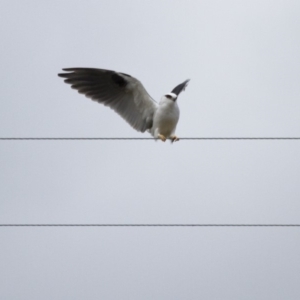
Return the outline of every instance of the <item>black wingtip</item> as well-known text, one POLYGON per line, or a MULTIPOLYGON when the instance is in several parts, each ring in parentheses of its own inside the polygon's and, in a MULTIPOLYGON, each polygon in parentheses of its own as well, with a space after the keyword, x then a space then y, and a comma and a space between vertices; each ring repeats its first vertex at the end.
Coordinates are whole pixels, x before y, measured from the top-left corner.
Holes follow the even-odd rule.
MULTIPOLYGON (((66 78, 67 76, 66 75, 70 73, 60 73, 56 75, 60 76, 58 77, 66 78)), ((73 70, 70 68, 63 68, 62 70, 66 72, 69 72, 73 70)))
POLYGON ((71 71, 75 71, 81 69, 85 69, 83 68, 64 68, 61 70, 69 72, 71 71))
POLYGON ((186 86, 187 86, 189 81, 191 80, 189 79, 186 80, 182 83, 176 86, 172 91, 172 93, 176 94, 178 96, 181 92, 185 90, 186 86))
POLYGON ((77 68, 79 67, 75 68, 74 67, 72 68, 62 68, 63 71, 67 73, 59 73, 58 76, 64 78, 69 78, 69 76, 76 72, 80 72, 96 70, 97 69, 85 68, 77 68))

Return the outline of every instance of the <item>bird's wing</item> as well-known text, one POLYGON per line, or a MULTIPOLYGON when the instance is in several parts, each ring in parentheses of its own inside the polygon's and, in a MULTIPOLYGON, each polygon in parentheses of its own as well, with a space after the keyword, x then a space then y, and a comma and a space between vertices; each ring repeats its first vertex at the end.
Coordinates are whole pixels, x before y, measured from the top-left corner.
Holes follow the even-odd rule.
POLYGON ((65 82, 69 84, 80 93, 93 100, 108 106, 115 111, 122 117, 135 129, 142 132, 152 127, 153 117, 155 111, 157 107, 156 103, 150 96, 139 80, 126 74, 108 70, 87 68, 67 68, 62 70, 66 71, 66 73, 57 74, 59 76, 65 78, 65 82))
POLYGON ((184 91, 187 86, 189 81, 191 80, 189 79, 180 84, 175 87, 172 91, 172 93, 176 94, 177 96, 183 91, 184 91))

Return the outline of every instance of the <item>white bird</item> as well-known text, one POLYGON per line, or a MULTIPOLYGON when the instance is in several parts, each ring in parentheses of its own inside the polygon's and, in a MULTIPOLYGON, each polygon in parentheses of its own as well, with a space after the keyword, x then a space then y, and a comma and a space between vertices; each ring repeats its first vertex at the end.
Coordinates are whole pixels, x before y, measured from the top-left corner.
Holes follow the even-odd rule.
POLYGON ((136 130, 142 132, 149 131, 154 138, 164 141, 169 138, 172 142, 180 140, 175 134, 176 127, 179 119, 180 112, 177 102, 178 95, 186 88, 189 81, 188 79, 175 87, 171 92, 164 95, 158 103, 149 95, 140 81, 130 75, 109 70, 88 68, 66 68, 64 73, 58 74, 58 76, 65 78, 65 82, 69 84, 80 93, 93 100, 108 106, 116 112, 130 124, 136 130))

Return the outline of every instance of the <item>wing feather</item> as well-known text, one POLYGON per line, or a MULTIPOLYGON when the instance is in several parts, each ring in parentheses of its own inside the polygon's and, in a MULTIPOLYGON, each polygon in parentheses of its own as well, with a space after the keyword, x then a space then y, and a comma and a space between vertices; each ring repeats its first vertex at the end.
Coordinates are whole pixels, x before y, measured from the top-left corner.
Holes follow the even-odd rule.
POLYGON ((124 73, 120 73, 110 70, 86 68, 68 68, 62 70, 66 71, 57 75, 65 79, 65 82, 80 93, 93 100, 103 104, 109 107, 115 111, 131 125, 135 130, 143 132, 152 127, 153 115, 157 108, 157 104, 150 96, 139 80, 124 73))

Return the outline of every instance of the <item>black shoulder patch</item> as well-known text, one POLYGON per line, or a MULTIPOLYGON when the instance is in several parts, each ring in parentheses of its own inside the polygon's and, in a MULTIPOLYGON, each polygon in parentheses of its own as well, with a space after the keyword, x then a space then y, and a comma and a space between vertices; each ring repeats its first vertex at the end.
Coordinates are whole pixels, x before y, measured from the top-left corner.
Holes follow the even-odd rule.
POLYGON ((126 86, 128 82, 121 76, 116 73, 113 73, 111 77, 114 82, 115 83, 120 87, 124 87, 126 86))

